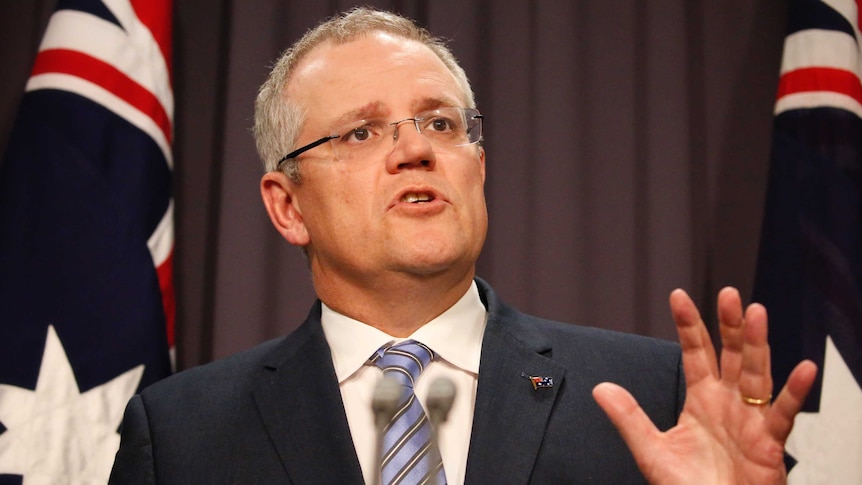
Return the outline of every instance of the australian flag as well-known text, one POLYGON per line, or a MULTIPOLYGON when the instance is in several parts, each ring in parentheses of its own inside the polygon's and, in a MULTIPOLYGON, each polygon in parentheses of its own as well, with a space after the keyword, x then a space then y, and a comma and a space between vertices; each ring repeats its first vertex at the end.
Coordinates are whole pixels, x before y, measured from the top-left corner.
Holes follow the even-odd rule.
POLYGON ((787 443, 789 484, 862 484, 862 273, 862 101, 859 0, 795 0, 790 2, 790 20, 785 45, 774 119, 774 131, 767 197, 753 299, 768 306, 775 389, 782 387, 794 365, 805 357, 818 363, 820 374, 787 443))
POLYGON ((118 429, 126 402, 136 390, 171 373, 169 349, 173 325, 171 155, 173 106, 171 82, 171 0, 60 0, 42 40, 0 170, 0 437, 0 483, 106 483, 119 441, 118 429))

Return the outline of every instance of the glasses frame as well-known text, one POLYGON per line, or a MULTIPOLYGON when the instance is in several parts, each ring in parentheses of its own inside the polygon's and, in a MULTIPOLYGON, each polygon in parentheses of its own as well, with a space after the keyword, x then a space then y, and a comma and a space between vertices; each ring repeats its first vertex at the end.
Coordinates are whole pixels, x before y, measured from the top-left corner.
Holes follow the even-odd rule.
POLYGON ((295 150, 289 153, 280 159, 277 163, 276 170, 281 170, 282 165, 288 160, 293 159, 297 157, 301 154, 333 139, 340 137, 340 135, 328 135, 295 150))
MULTIPOLYGON (((289 160, 294 159, 303 153, 329 141, 340 137, 341 135, 336 134, 325 136, 310 143, 294 150, 277 161, 276 170, 280 171, 284 163, 289 160)), ((419 118, 413 117, 404 119, 389 123, 389 126, 396 126, 395 134, 396 140, 398 131, 397 126, 402 123, 408 121, 413 121, 418 131, 418 124, 419 118)), ((469 118, 479 120, 480 126, 483 122, 484 116, 479 111, 474 108, 457 108, 463 111, 468 110, 476 111, 477 114, 469 118)), ((466 144, 467 145, 478 143, 482 140, 481 134, 477 141, 466 144)))

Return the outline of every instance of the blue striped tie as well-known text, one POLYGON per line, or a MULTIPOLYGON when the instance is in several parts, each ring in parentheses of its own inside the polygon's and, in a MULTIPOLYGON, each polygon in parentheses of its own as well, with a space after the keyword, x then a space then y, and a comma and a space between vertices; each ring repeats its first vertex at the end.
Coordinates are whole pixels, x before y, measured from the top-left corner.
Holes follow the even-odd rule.
POLYGON ((434 353, 426 346, 413 340, 407 340, 400 343, 379 349, 372 359, 373 363, 384 371, 384 376, 393 376, 404 388, 402 399, 392 420, 384 430, 381 452, 381 467, 382 485, 402 485, 427 484, 436 473, 436 485, 446 485, 446 480, 439 452, 433 448, 431 425, 425 412, 413 391, 414 383, 421 373, 434 358, 434 353))

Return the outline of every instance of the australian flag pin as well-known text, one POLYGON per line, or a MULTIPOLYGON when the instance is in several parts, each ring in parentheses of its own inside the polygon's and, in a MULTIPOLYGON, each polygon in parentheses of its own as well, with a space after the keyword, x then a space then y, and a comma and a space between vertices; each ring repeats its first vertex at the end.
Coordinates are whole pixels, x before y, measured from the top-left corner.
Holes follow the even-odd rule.
POLYGON ((533 376, 522 373, 521 376, 526 378, 530 381, 535 391, 541 388, 547 388, 549 389, 553 387, 553 378, 549 376, 533 376))

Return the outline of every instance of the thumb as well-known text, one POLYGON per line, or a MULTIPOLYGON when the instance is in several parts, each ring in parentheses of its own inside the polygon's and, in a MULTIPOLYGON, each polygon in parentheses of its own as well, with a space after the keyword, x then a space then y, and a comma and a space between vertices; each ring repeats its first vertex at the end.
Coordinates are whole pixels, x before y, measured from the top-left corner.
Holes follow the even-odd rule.
POLYGON ((641 466, 648 462, 649 449, 659 431, 634 398, 629 392, 620 386, 609 382, 603 382, 594 387, 592 394, 598 404, 608 416, 626 443, 636 460, 641 466))

